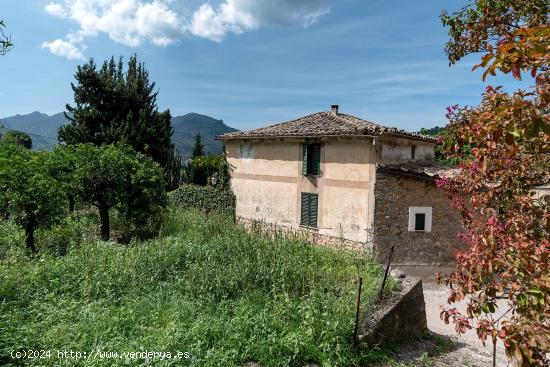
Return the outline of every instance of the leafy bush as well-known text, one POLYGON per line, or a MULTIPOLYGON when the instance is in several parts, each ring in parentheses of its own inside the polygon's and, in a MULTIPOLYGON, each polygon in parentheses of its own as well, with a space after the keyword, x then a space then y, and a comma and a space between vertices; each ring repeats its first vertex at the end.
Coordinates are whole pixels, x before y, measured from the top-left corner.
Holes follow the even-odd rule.
POLYGON ((169 199, 172 204, 184 208, 196 208, 198 209, 207 208, 211 210, 226 214, 234 218, 236 201, 234 194, 228 189, 218 189, 211 186, 203 186, 187 184, 184 184, 177 189, 169 193, 169 199))
POLYGON ((13 130, 9 130, 2 136, 1 143, 4 144, 12 144, 20 146, 27 149, 32 149, 32 139, 27 133, 13 130))
POLYGON ((98 216, 96 213, 89 213, 82 216, 73 214, 67 217, 60 223, 50 229, 37 231, 37 237, 38 247, 41 252, 45 252, 54 256, 63 256, 67 254, 71 248, 75 248, 85 243, 92 244, 100 238, 97 230, 98 216))
POLYGON ((0 261, 10 256, 14 256, 23 255, 24 257, 23 245, 25 241, 25 235, 23 230, 15 223, 11 220, 0 220, 0 261))
MULTIPOLYGON (((40 261, 0 263, 0 364, 21 363, 10 358, 9 351, 24 346, 28 349, 124 351, 154 350, 159 351, 188 351, 190 360, 165 360, 154 365, 239 366, 250 360, 265 366, 302 366, 308 362, 328 366, 370 365, 388 359, 384 351, 350 347, 350 337, 353 329, 355 288, 358 275, 364 278, 363 306, 373 297, 381 281, 381 270, 370 256, 316 247, 298 239, 280 238, 275 241, 247 232, 226 216, 214 214, 204 221, 200 212, 171 208, 159 239, 126 246, 102 242, 76 248, 66 256, 56 258, 43 254, 40 261)), ((100 366, 144 365, 152 362, 143 360, 106 359, 60 360, 54 354, 50 360, 30 359, 24 361, 27 365, 66 364, 100 366)))
POLYGON ((59 222, 65 216, 64 203, 65 193, 63 188, 49 173, 47 169, 52 156, 50 152, 33 152, 13 144, 0 144, 0 211, 6 219, 8 217, 25 230, 26 245, 33 252, 37 251, 34 241, 34 232, 40 228, 47 228, 59 222))
POLYGON ((216 187, 223 188, 229 188, 229 168, 226 161, 222 155, 207 155, 205 156, 198 156, 189 161, 183 168, 183 181, 189 184, 203 185, 209 185, 212 177, 216 177, 217 181, 216 187))

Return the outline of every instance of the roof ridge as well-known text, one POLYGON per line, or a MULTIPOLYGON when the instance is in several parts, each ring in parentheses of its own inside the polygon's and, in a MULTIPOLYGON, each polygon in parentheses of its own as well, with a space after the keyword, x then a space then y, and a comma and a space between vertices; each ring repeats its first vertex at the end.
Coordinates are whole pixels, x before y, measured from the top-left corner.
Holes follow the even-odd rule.
POLYGON ((242 132, 236 132, 228 133, 218 136, 217 139, 223 140, 230 139, 292 137, 306 138, 311 137, 336 136, 360 137, 384 135, 384 134, 400 136, 405 138, 436 142, 433 138, 416 133, 408 132, 402 129, 387 126, 366 120, 356 116, 342 113, 337 113, 330 111, 320 111, 291 120, 262 127, 242 132))

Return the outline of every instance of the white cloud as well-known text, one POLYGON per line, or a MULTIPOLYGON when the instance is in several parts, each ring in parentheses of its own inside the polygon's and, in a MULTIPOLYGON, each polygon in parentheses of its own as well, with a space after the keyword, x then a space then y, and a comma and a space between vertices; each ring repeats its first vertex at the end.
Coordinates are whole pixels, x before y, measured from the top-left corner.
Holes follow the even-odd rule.
POLYGON ((256 29, 264 26, 299 25, 306 27, 316 22, 320 17, 328 12, 325 0, 304 0, 300 1, 290 0, 225 0, 215 9, 208 3, 202 5, 193 15, 190 30, 193 35, 210 39, 216 41, 221 41, 228 32, 239 33, 252 29, 256 29))
POLYGON ((70 60, 84 59, 83 50, 85 46, 81 49, 80 49, 71 43, 61 39, 57 39, 51 42, 44 42, 41 47, 49 49, 50 52, 55 55, 65 57, 70 60))
POLYGON ((69 19, 78 23, 79 28, 67 34, 66 39, 43 43, 43 48, 47 48, 53 53, 67 57, 80 58, 86 38, 94 37, 102 33, 107 35, 114 41, 130 47, 138 47, 147 42, 162 47, 175 43, 186 35, 191 35, 221 42, 229 32, 240 33, 265 26, 284 25, 301 25, 307 27, 329 11, 323 6, 327 0, 223 0, 215 7, 205 2, 187 19, 173 9, 175 0, 64 0, 64 2, 51 2, 44 7, 45 11, 52 16, 69 19))
POLYGON ((50 3, 45 6, 45 11, 49 14, 57 17, 62 18, 66 16, 66 13, 64 8, 61 4, 55 3, 50 3))

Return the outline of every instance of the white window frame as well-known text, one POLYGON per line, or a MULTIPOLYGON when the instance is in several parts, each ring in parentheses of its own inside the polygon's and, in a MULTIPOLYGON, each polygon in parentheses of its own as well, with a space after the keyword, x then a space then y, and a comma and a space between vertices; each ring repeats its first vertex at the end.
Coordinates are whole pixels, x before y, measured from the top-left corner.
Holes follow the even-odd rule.
POLYGON ((409 207, 409 213, 408 232, 431 232, 432 228, 432 207, 409 207), (425 230, 415 230, 415 214, 421 214, 425 214, 425 230))

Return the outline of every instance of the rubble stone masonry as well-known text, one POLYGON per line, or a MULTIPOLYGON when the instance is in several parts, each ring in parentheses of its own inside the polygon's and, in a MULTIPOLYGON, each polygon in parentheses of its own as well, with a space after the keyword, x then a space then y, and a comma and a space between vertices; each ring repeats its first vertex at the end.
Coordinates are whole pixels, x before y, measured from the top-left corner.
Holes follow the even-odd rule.
POLYGON ((436 186, 434 180, 409 177, 393 173, 388 173, 378 170, 376 174, 375 193, 374 236, 374 250, 378 259, 384 263, 387 259, 391 246, 395 246, 392 263, 411 265, 442 265, 454 263, 454 252, 463 246, 458 238, 458 233, 462 230, 460 215, 450 206, 450 202, 436 186), (432 207, 432 227, 431 232, 421 232, 409 231, 409 207, 432 207))

